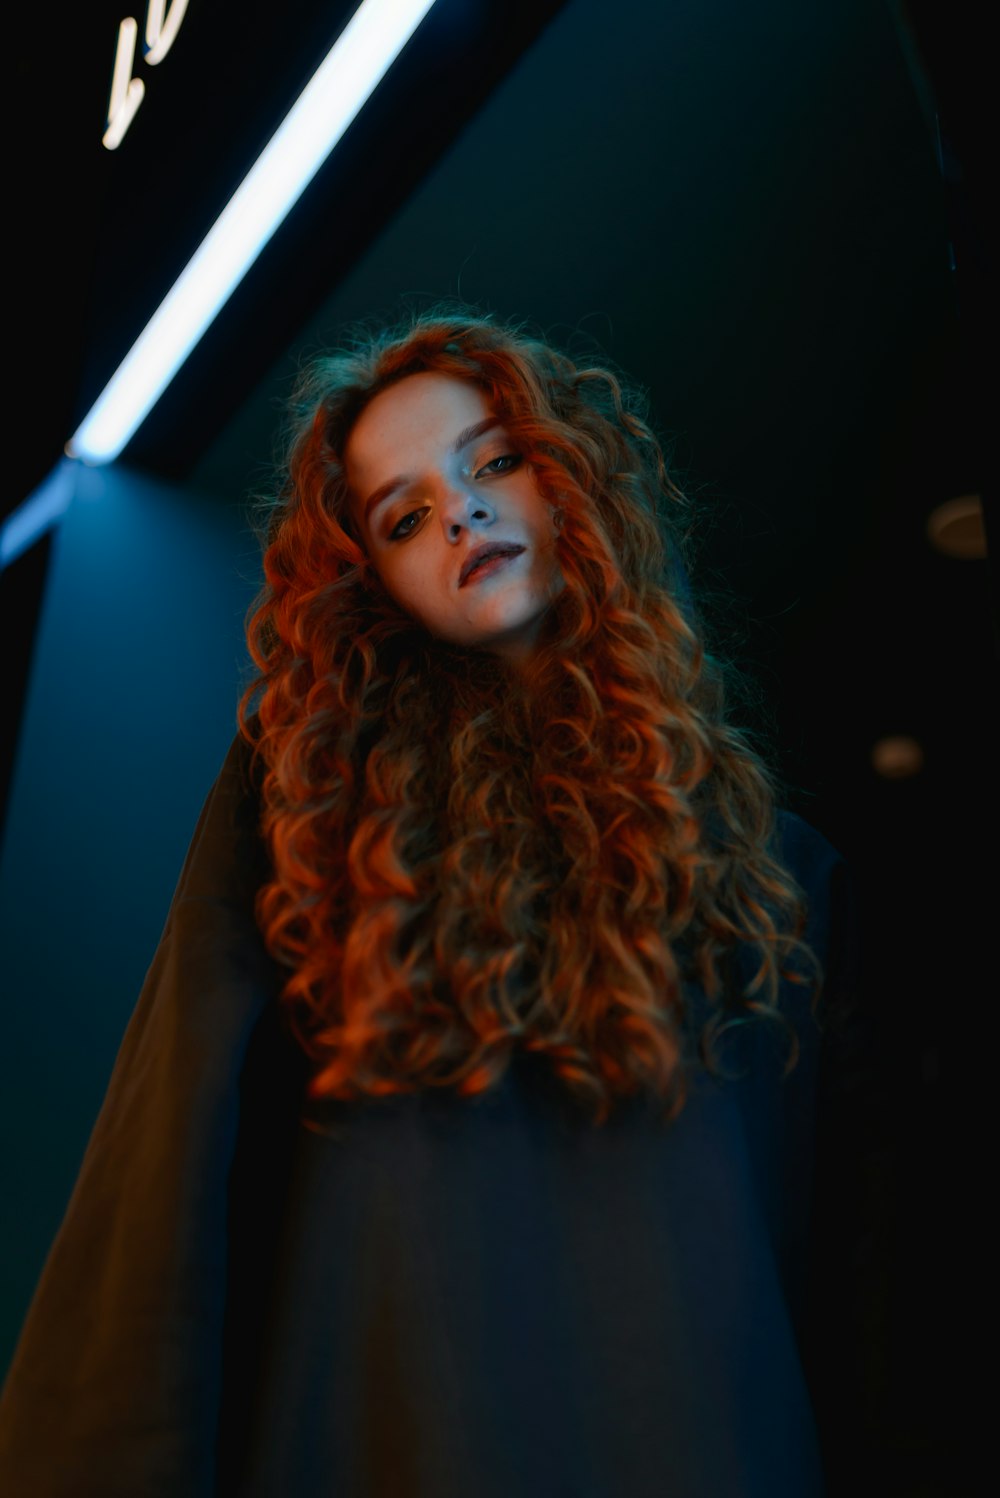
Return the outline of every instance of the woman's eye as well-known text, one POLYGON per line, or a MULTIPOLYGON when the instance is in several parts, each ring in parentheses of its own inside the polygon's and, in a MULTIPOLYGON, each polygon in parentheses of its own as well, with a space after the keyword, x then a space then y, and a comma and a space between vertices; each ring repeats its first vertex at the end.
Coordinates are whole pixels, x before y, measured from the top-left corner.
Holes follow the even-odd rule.
POLYGON ((410 512, 399 520, 390 533, 390 540, 404 539, 412 533, 421 517, 428 511, 426 506, 410 512))
POLYGON ((478 472, 483 473, 488 471, 499 472, 507 472, 516 467, 522 462, 522 456, 519 454, 507 454, 499 456, 488 463, 478 472), (507 468, 499 469, 495 466, 499 464, 504 464, 509 465, 507 468))

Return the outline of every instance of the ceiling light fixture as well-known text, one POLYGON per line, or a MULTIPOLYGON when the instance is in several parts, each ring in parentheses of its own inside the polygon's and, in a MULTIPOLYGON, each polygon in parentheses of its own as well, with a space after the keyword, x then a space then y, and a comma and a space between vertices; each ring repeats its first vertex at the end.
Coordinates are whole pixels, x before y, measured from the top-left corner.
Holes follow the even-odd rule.
POLYGON ((367 100, 433 4, 435 0, 364 0, 298 99, 66 446, 66 454, 92 464, 108 463, 118 455, 367 100))

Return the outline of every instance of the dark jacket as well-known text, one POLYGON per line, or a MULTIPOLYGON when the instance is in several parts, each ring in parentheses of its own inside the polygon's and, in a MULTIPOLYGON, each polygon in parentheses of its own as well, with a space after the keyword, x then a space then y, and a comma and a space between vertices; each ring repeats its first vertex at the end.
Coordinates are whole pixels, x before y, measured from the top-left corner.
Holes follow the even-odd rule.
MULTIPOLYGON (((303 1106, 303 1063, 278 1014, 279 977, 253 921, 253 894, 270 873, 243 743, 236 738, 203 807, 160 941, 127 1032, 62 1226, 47 1260, 0 1403, 0 1489, 19 1498, 319 1498, 811 1498, 823 1491, 815 1424, 801 1361, 820 1036, 801 989, 783 984, 783 1000, 801 1035, 802 1060, 786 1082, 772 1032, 751 1024, 739 1031, 740 1082, 699 1076, 679 1120, 663 1128, 640 1105, 624 1107, 603 1130, 578 1122, 541 1063, 519 1058, 499 1091, 468 1101, 438 1092, 329 1109, 322 1133, 303 1106)), ((828 994, 853 984, 853 895, 843 858, 801 817, 779 813, 777 849, 810 897, 809 939, 829 967, 828 994)))

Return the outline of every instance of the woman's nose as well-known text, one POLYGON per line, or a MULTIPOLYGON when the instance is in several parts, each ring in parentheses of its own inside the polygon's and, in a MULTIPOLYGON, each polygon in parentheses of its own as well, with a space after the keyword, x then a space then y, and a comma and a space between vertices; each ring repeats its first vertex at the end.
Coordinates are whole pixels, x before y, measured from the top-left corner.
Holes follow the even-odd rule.
POLYGON ((449 539, 457 539, 465 528, 477 528, 490 525, 495 518, 495 511, 482 494, 465 487, 460 483, 451 483, 447 488, 441 504, 442 523, 449 539))

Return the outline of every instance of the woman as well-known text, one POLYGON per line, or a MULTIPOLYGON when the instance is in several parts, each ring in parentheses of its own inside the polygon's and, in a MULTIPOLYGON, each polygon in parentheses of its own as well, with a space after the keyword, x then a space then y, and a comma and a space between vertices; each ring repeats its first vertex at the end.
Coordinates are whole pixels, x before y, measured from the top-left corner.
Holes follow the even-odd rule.
POLYGON ((247 623, 256 674, 239 703, 240 731, 206 803, 71 1203, 29 1314, 4 1398, 0 1473, 26 1494, 502 1495, 506 1498, 731 1497, 819 1494, 823 1483, 801 1354, 820 1013, 849 987, 849 893, 843 861, 822 835, 777 805, 776 780, 725 714, 724 671, 708 652, 682 558, 689 513, 633 396, 605 369, 582 368, 521 329, 449 303, 368 336, 313 366, 300 385, 285 485, 267 514, 264 586, 247 623))

